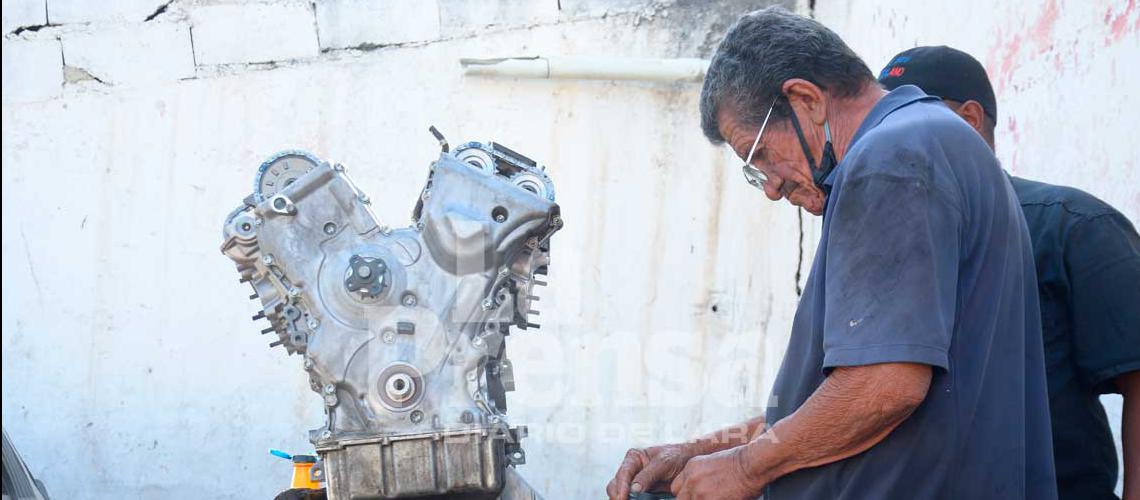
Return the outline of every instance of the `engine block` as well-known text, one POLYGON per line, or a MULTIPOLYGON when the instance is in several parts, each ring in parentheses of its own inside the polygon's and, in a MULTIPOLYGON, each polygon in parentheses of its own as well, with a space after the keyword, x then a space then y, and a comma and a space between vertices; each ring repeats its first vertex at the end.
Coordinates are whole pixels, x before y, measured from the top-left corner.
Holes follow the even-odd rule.
POLYGON ((368 199, 349 178, 344 168, 299 151, 287 151, 271 157, 258 171, 254 191, 224 222, 222 252, 236 263, 241 281, 250 283, 263 309, 253 319, 269 323, 262 333, 275 335, 272 344, 301 355, 313 389, 324 400, 326 424, 309 432, 321 460, 318 469, 332 499, 400 498, 443 494, 492 499, 503 487, 505 469, 526 462, 519 442, 527 429, 507 424, 505 394, 515 386, 504 342, 512 329, 534 329, 536 290, 548 272, 550 236, 563 226, 553 187, 543 167, 499 144, 471 142, 450 151, 442 138, 443 153, 431 166, 409 227, 394 229, 377 222, 368 199))

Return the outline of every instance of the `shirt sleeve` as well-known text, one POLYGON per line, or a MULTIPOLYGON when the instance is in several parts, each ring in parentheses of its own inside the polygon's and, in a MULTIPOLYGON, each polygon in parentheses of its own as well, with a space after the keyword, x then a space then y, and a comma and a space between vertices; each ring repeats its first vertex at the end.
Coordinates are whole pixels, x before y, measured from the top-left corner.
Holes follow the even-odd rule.
POLYGON ((957 204, 952 202, 948 194, 935 188, 929 169, 909 165, 895 173, 877 173, 847 179, 831 213, 825 268, 825 306, 823 343, 825 372, 837 366, 855 366, 891 362, 921 363, 948 370, 948 356, 955 317, 962 216, 957 204))
POLYGON ((1074 328, 1073 337, 1076 365, 1084 381, 1101 393, 1118 392, 1111 380, 1121 374, 1140 369, 1140 240, 1135 229, 1124 216, 1117 212, 1082 220, 1071 228, 1066 241, 1065 258, 1074 328))

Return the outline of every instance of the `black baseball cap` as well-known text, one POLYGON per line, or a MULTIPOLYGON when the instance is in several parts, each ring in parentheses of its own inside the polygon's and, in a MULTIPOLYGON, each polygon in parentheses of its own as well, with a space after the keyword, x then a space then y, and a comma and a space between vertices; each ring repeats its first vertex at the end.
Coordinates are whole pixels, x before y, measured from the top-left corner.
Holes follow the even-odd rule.
POLYGON ((980 62, 965 52, 946 46, 925 46, 910 49, 902 52, 893 57, 880 74, 878 80, 888 91, 900 86, 909 84, 917 86, 929 95, 960 102, 972 100, 978 102, 989 117, 996 121, 997 115, 996 99, 986 71, 980 62))

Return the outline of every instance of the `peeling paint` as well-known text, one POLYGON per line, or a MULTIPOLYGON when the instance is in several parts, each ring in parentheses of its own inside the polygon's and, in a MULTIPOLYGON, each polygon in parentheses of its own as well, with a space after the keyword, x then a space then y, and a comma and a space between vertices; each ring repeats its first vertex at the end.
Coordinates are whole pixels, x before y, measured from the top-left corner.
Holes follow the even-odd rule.
POLYGON ((1129 18, 1133 16, 1136 12, 1136 0, 1128 0, 1127 5, 1117 13, 1113 7, 1107 11, 1104 20, 1109 32, 1105 38, 1104 45, 1108 46, 1121 41, 1124 37, 1133 32, 1140 31, 1140 15, 1136 16, 1131 25, 1129 23, 1129 18))
POLYGON ((106 82, 92 74, 84 68, 64 64, 63 69, 65 83, 73 84, 85 81, 94 81, 101 84, 106 84, 106 82))

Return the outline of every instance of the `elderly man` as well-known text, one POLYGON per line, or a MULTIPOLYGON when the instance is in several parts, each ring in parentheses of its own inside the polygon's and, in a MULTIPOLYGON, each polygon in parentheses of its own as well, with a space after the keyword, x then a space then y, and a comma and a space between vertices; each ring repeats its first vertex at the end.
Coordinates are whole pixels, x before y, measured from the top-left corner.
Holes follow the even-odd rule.
POLYGON ((712 59, 701 95, 702 128, 712 143, 726 143, 744 160, 744 177, 773 200, 784 199, 824 219, 815 261, 795 317, 788 349, 771 395, 779 402, 764 417, 685 443, 630 450, 607 489, 610 499, 666 486, 681 499, 747 498, 786 499, 942 498, 951 499, 1052 498, 1056 497, 1035 274, 1028 232, 1013 191, 986 143, 948 108, 912 85, 884 93, 865 64, 832 32, 815 21, 773 7, 745 15, 732 26, 712 59))
MULTIPOLYGON (((1036 261, 1053 432, 1054 458, 1060 499, 1113 499, 1118 469, 1111 431, 1098 395, 1115 392, 1124 395, 1123 431, 1125 458, 1124 498, 1140 499, 1140 307, 1140 237, 1126 217, 1106 203, 1085 192, 1011 176, 1011 182, 1029 226, 1036 261)), ((904 85, 917 85, 930 95, 936 95, 976 130, 993 150, 998 104, 984 67, 970 55, 946 46, 913 48, 896 55, 880 74, 879 81, 889 90, 904 85)))

